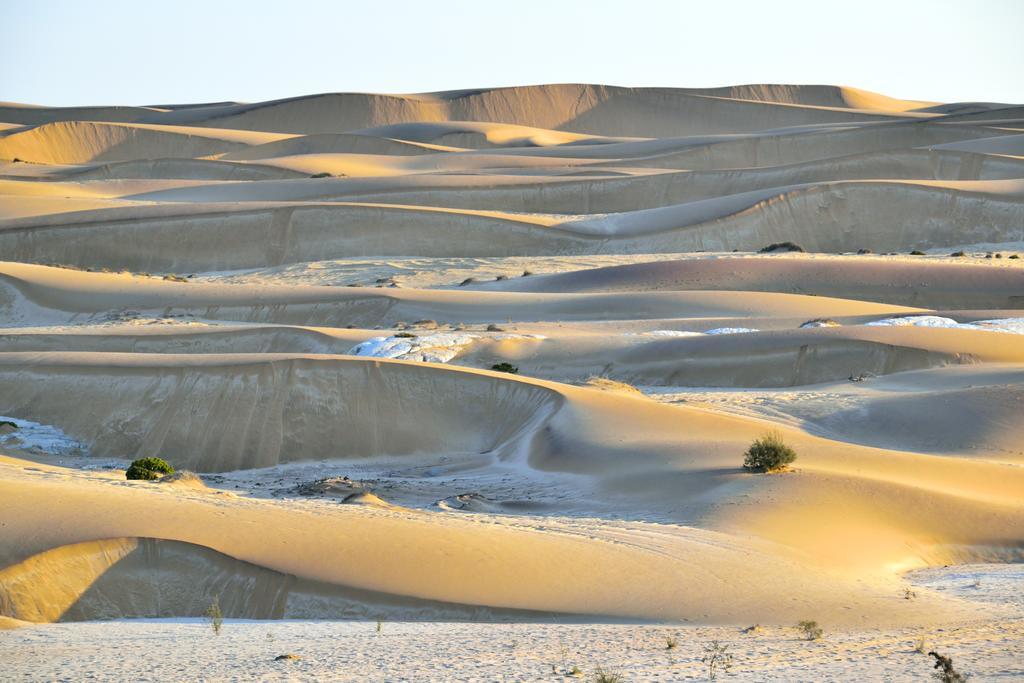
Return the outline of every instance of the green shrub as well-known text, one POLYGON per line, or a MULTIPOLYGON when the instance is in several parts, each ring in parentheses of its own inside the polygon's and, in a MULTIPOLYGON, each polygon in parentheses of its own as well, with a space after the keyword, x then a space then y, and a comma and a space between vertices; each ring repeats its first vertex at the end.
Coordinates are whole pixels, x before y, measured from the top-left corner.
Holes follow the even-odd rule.
POLYGON ((223 624, 223 614, 219 604, 219 597, 215 596, 210 606, 206 611, 204 615, 209 622, 216 636, 219 635, 223 624))
POLYGON ((798 622, 797 627, 802 633, 806 640, 812 641, 821 639, 823 635, 823 630, 816 621, 810 620, 806 620, 798 622))
POLYGON ((518 367, 514 366, 507 362, 503 362, 492 365, 491 369, 495 371, 504 372, 513 374, 517 374, 519 371, 518 367))
POLYGON ((796 452, 790 447, 784 443, 780 434, 774 431, 767 433, 753 442, 746 452, 743 466, 747 471, 762 472, 770 472, 782 470, 796 459, 796 452))
POLYGON ((147 457, 133 461, 126 471, 126 479, 131 480, 155 480, 160 478, 164 475, 174 473, 174 468, 161 458, 155 457, 147 457))
POLYGON ((312 178, 325 178, 332 177, 332 174, 331 174, 327 172, 320 172, 322 173, 317 173, 310 176, 312 178))
POLYGON ((799 245, 789 241, 784 241, 786 242, 773 243, 764 247, 759 250, 759 253, 769 253, 777 251, 805 252, 805 249, 799 245))
POLYGON ((941 655, 934 651, 927 653, 935 659, 934 670, 932 673, 934 679, 943 683, 963 683, 968 680, 969 676, 958 671, 954 668, 952 658, 950 657, 941 655))

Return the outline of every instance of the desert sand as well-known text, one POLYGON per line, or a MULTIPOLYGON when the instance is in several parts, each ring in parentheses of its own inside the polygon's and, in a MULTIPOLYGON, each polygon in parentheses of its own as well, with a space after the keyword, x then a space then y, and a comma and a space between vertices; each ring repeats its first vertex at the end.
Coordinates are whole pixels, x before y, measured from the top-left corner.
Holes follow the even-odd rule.
POLYGON ((714 640, 729 647, 736 680, 920 680, 929 675, 934 647, 983 680, 1019 678, 1024 615, 1024 402, 1024 109, 1012 104, 910 102, 847 87, 767 85, 696 89, 547 85, 402 95, 326 94, 270 102, 148 107, 0 107, 0 660, 16 680, 574 680, 614 671, 628 680, 695 680, 709 675, 701 656, 714 640), (782 473, 752 473, 742 467, 745 449, 771 429, 799 454, 782 473), (186 473, 156 481, 126 481, 130 461, 157 455, 186 473), (819 622, 825 637, 809 643, 794 628, 803 619, 819 622), (226 620, 219 636, 202 617, 216 600, 226 620), (179 644, 141 656, 116 656, 153 641, 179 644))

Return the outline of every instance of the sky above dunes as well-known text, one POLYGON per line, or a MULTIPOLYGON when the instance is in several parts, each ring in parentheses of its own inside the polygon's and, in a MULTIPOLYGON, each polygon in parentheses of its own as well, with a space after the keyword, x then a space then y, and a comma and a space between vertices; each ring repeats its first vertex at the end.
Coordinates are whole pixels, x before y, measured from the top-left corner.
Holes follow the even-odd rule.
POLYGON ((0 13, 7 28, 0 46, 0 100, 50 105, 149 104, 234 100, 257 101, 314 93, 344 91, 409 92, 557 82, 586 82, 633 86, 704 87, 745 83, 822 83, 854 86, 901 98, 940 101, 1024 102, 1024 40, 1024 1, 980 0, 974 2, 865 0, 850 3, 792 0, 737 2, 519 0, 500 3, 475 0, 439 0, 415 2, 308 2, 298 3, 177 0, 173 3, 115 1, 0 0, 0 13))

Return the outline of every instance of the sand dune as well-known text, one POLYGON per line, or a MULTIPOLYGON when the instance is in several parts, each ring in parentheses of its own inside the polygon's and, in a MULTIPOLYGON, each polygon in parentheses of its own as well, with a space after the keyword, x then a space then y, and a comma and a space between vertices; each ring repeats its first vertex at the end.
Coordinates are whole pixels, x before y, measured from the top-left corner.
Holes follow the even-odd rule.
POLYGON ((166 157, 189 158, 222 153, 231 149, 283 139, 290 136, 246 131, 213 130, 191 127, 177 127, 143 124, 132 124, 71 121, 45 124, 0 138, 0 158, 10 159, 19 158, 23 161, 52 164, 82 163, 92 161, 118 161, 166 157))
POLYGON ((491 290, 530 292, 662 291, 677 289, 726 291, 736 289, 758 291, 813 294, 819 296, 847 296, 866 301, 875 301, 899 305, 916 305, 940 308, 1013 308, 1021 305, 1020 293, 1024 287, 1024 271, 1018 268, 997 268, 977 263, 925 262, 911 259, 901 260, 813 259, 774 255, 755 258, 720 258, 716 260, 664 262, 619 266, 525 279, 510 280, 477 286, 491 290))
POLYGON ((347 255, 447 255, 447 242, 460 242, 460 253, 469 256, 511 256, 549 253, 594 254, 612 249, 620 253, 644 253, 689 250, 755 250, 770 242, 796 241, 815 251, 850 251, 869 245, 881 250, 931 249, 948 243, 1024 242, 1024 206, 1017 181, 947 182, 849 181, 766 189, 672 206, 614 214, 565 218, 549 215, 348 202, 214 204, 143 204, 39 218, 12 218, 0 223, 0 246, 14 259, 145 270, 219 270, 255 267, 347 255))
MULTIPOLYGON (((780 629, 811 618, 826 627, 827 643, 801 645, 859 662, 872 657, 884 627, 962 634, 961 645, 1013 641, 1022 615, 1018 602, 913 578, 906 570, 962 563, 1021 561, 1024 544, 1024 390, 1024 169, 1022 108, 1015 104, 918 102, 837 86, 759 84, 692 89, 563 84, 411 94, 327 93, 266 102, 71 108, 0 104, 0 628, 19 628, 13 651, 26 652, 44 622, 202 615, 215 598, 228 618, 404 622, 461 634, 438 621, 490 621, 565 634, 569 622, 658 620, 734 642, 736 626, 775 625, 737 645, 764 655, 741 675, 824 680, 825 662, 783 668, 780 629), (799 456, 787 472, 757 475, 741 467, 748 446, 773 429, 799 456), (142 456, 162 456, 183 474, 175 480, 127 481, 124 469, 142 456), (803 252, 758 250, 789 241, 803 252)), ((994 675, 1011 675, 1011 664, 975 653, 994 675)), ((698 674, 669 666, 662 679, 698 674)))

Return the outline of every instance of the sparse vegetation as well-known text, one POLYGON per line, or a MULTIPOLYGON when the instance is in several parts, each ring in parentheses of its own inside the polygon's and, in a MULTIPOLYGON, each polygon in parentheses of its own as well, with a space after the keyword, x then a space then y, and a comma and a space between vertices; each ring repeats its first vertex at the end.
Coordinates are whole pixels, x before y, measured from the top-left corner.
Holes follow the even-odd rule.
POLYGON ((466 286, 475 282, 476 282, 476 279, 472 277, 467 277, 461 282, 459 283, 459 287, 466 286))
POLYGON ((392 337, 399 338, 417 338, 417 335, 412 333, 406 332, 396 332, 392 337))
POLYGON ((934 651, 930 651, 928 654, 936 659, 934 666, 933 678, 944 683, 962 683, 968 680, 969 676, 958 671, 954 668, 952 658, 950 657, 941 655, 934 651))
POLYGON ((700 661, 707 666, 708 676, 708 680, 715 681, 720 670, 728 673, 733 663, 733 659, 732 654, 728 652, 728 645, 723 645, 716 640, 704 646, 704 654, 700 661))
POLYGON ((500 281, 509 280, 508 276, 504 275, 499 275, 496 277, 496 281, 500 281))
POLYGON ((9 433, 18 429, 17 424, 11 421, 4 420, 0 420, 0 434, 4 434, 9 433))
POLYGON ((810 620, 799 621, 796 627, 802 634, 805 639, 809 641, 815 641, 821 639, 823 636, 823 630, 816 621, 810 620))
POLYGON ((332 174, 331 174, 327 172, 321 172, 311 175, 310 177, 315 179, 332 177, 332 174))
POLYGON ((533 275, 532 271, 528 270, 524 270, 522 273, 521 277, 527 277, 533 275))
POLYGON ((487 325, 486 331, 491 332, 501 332, 505 331, 504 328, 492 323, 487 325))
POLYGON ((829 318, 816 318, 807 321, 801 324, 800 328, 832 327, 836 327, 840 326, 840 323, 833 319, 829 318))
POLYGON ((167 474, 173 474, 175 470, 164 460, 158 457, 147 457, 133 461, 126 471, 126 479, 131 480, 156 480, 167 474))
POLYGON ((179 282, 185 283, 188 282, 188 278, 174 274, 166 274, 161 278, 166 281, 179 282))
POLYGON ((219 597, 215 596, 210 606, 205 612, 205 616, 209 622, 216 636, 219 635, 223 624, 223 615, 219 603, 219 597))
POLYGON ((584 382, 584 386, 606 391, 619 391, 639 395, 643 395, 641 391, 635 387, 627 383, 614 380, 605 377, 595 376, 591 376, 584 382))
POLYGON ((381 634, 382 630, 383 620, 379 618, 376 622, 376 632, 381 634))
POLYGON ((518 374, 519 368, 507 362, 501 362, 491 366, 491 370, 513 374, 518 374))
POLYGON ((908 587, 904 588, 904 599, 909 600, 914 600, 917 596, 917 592, 908 587))
POLYGON ((966 256, 965 252, 961 250, 962 251, 957 251, 950 254, 951 257, 962 257, 966 256))
POLYGON ((668 636, 666 639, 666 649, 671 650, 675 649, 678 645, 678 639, 674 636, 668 636))
POLYGON ((1018 259, 1020 258, 1019 254, 1012 254, 1007 258, 1012 259, 1018 259))
POLYGON ((621 674, 617 673, 603 671, 599 666, 593 678, 595 683, 624 683, 625 679, 621 674))
POLYGON ((769 473, 783 470, 797 458, 796 452, 783 441, 781 436, 778 432, 770 431, 754 441, 745 454, 743 468, 751 472, 769 473))
POLYGON ((872 254, 874 252, 870 249, 865 248, 861 248, 857 250, 857 254, 860 255, 872 254))
POLYGON ((910 252, 910 255, 917 256, 923 256, 926 254, 922 251, 918 250, 914 250, 910 252))
POLYGON ((274 658, 274 661, 292 661, 301 659, 300 655, 296 655, 291 653, 286 653, 278 656, 274 658))
POLYGON ((805 249, 801 247, 801 246, 790 241, 784 241, 786 242, 773 243, 760 249, 758 253, 770 253, 778 251, 799 252, 805 252, 805 249))

